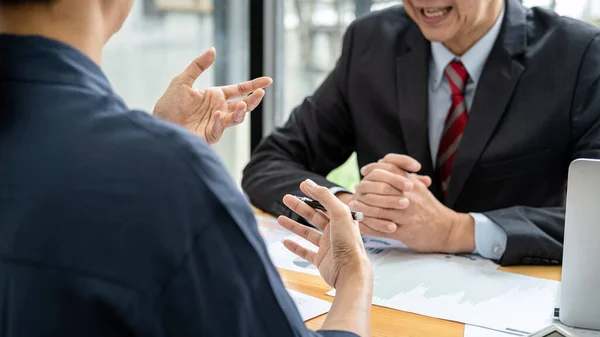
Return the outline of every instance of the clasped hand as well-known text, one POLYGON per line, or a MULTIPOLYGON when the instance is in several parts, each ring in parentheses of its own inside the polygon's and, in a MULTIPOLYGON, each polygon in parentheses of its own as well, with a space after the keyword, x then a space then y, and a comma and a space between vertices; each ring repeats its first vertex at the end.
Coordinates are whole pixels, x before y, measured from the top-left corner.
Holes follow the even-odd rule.
POLYGON ((153 114, 158 117, 178 124, 191 131, 211 144, 216 143, 221 137, 225 129, 243 122, 247 113, 255 109, 261 102, 265 94, 264 88, 268 87, 273 82, 269 77, 263 77, 233 85, 200 89, 193 88, 194 83, 202 73, 212 65, 217 57, 215 49, 211 48, 195 60, 180 74, 174 78, 166 91, 156 104, 153 114))
POLYGON ((431 178, 415 174, 422 168, 420 164, 412 158, 404 155, 390 154, 379 161, 365 166, 360 170, 364 178, 355 188, 355 194, 349 202, 349 207, 353 210, 362 212, 366 217, 360 226, 362 234, 393 239, 400 241, 413 250, 421 252, 468 253, 474 251, 474 229, 473 220, 470 215, 456 212, 442 204, 430 191, 431 178))

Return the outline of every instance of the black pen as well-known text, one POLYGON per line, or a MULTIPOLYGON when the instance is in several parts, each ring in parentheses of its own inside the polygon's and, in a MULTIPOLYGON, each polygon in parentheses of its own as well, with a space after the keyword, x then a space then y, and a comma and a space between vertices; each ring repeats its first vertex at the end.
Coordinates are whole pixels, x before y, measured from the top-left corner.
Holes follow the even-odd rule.
MULTIPOLYGON (((319 202, 307 197, 303 197, 295 196, 295 197, 309 206, 315 209, 322 210, 320 211, 326 212, 328 212, 327 211, 323 205, 319 202)), ((359 212, 351 211, 352 218, 360 223, 363 219, 364 221, 364 217, 363 213, 359 212)))

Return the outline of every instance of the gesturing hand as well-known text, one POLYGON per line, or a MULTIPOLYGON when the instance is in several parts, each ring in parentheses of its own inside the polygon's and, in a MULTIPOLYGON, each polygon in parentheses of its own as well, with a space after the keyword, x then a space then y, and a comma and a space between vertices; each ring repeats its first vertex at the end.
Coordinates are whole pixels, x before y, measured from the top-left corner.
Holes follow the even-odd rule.
POLYGON ((300 224, 286 217, 279 217, 278 221, 280 225, 310 242, 319 248, 316 252, 309 250, 290 240, 284 241, 285 247, 295 254, 313 264, 318 268, 323 279, 331 286, 335 288, 354 281, 358 278, 366 279, 372 277, 372 268, 365 251, 358 227, 352 218, 348 208, 324 187, 319 186, 308 179, 300 185, 301 190, 310 197, 318 201, 328 210, 327 214, 314 209, 292 196, 286 195, 283 200, 286 205, 297 214, 308 220, 323 232, 300 224))
POLYGON ((260 104, 265 93, 263 89, 267 87, 272 83, 272 79, 264 77, 233 85, 203 89, 193 88, 194 83, 201 74, 213 64, 216 58, 216 49, 211 48, 195 60, 180 74, 174 78, 169 86, 154 108, 154 115, 166 120, 176 123, 186 128, 205 140, 210 144, 216 143, 221 137, 225 129, 243 122, 247 113, 253 110, 260 104), (242 98, 251 93, 248 97, 242 98))

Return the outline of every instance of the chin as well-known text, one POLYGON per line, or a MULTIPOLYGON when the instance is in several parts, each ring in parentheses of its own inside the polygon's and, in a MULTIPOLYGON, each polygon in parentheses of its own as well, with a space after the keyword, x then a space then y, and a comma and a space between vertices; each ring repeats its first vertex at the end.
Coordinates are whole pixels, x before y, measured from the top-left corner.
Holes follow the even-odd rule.
POLYGON ((421 30, 423 34, 426 39, 432 42, 440 42, 445 43, 443 42, 449 41, 453 38, 455 34, 447 29, 421 29, 421 30))

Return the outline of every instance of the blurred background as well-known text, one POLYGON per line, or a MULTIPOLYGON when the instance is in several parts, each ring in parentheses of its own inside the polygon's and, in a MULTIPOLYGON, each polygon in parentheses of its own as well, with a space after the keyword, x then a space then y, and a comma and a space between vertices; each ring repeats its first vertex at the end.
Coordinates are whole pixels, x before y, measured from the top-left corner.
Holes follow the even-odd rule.
MULTIPOLYGON (((370 0, 137 0, 131 15, 120 33, 111 40, 105 50, 103 65, 111 83, 132 109, 141 109, 150 112, 172 78, 185 68, 191 61, 209 47, 216 46, 218 55, 217 64, 204 74, 196 84, 199 88, 243 81, 258 73, 272 76, 276 82, 267 91, 265 103, 242 126, 227 131, 222 140, 214 147, 225 163, 230 173, 239 184, 242 169, 250 157, 251 149, 262 136, 285 121, 292 109, 318 86, 338 58, 345 29, 355 18, 385 7, 401 4, 401 1, 370 0)), ((562 14, 600 25, 600 0, 523 0, 525 6, 544 6, 562 14)), ((358 176, 353 157, 348 163, 330 174, 331 179, 351 189, 358 176)))

